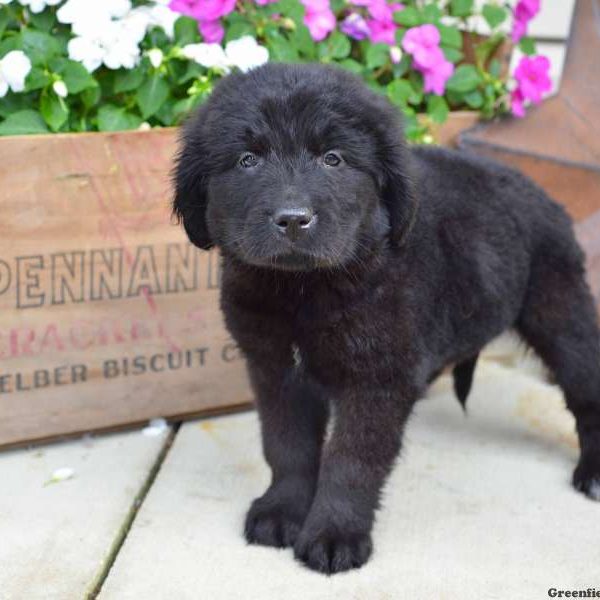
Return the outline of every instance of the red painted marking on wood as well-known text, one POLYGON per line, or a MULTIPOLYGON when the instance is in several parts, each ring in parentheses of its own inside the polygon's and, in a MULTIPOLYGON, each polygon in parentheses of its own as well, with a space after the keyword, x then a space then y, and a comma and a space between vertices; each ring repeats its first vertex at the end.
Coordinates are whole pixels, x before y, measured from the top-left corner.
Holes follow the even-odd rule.
MULTIPOLYGON (((84 158, 84 153, 79 152, 79 148, 75 148, 75 156, 79 156, 84 170, 91 174, 89 180, 93 192, 96 197, 99 206, 106 218, 106 223, 123 251, 126 262, 131 267, 134 261, 133 256, 126 245, 125 241, 117 224, 118 217, 114 214, 104 200, 104 198, 96 183, 96 178, 92 175, 92 171, 84 158)), ((142 294, 152 314, 159 320, 158 308, 154 298, 147 288, 142 288, 142 294)), ((173 340, 167 336, 165 341, 170 345, 170 349, 174 351, 180 351, 180 346, 173 340)))

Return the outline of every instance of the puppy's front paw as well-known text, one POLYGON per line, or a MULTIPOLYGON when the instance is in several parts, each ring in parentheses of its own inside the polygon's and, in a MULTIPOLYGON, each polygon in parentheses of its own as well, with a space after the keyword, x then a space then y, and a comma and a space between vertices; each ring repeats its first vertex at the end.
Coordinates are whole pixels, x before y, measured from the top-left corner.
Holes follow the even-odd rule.
POLYGON ((575 488, 583 493, 592 500, 600 501, 600 458, 595 458, 588 455, 583 455, 580 460, 578 465, 575 470, 573 476, 573 484, 575 488))
POLYGON ((250 543, 282 548, 294 545, 302 526, 302 519, 286 506, 282 505, 267 508, 260 505, 260 499, 253 503, 247 515, 245 525, 245 538, 250 543))
POLYGON ((329 575, 360 567, 368 561, 372 551, 372 542, 369 534, 346 534, 342 532, 333 530, 326 530, 316 535, 311 535, 302 531, 294 547, 294 556, 308 567, 312 569, 329 575))
POLYGON ((245 537, 249 543, 280 547, 292 546, 296 540, 301 529, 313 498, 314 488, 314 482, 307 480, 289 478, 272 485, 263 496, 254 500, 246 516, 245 529, 245 537))

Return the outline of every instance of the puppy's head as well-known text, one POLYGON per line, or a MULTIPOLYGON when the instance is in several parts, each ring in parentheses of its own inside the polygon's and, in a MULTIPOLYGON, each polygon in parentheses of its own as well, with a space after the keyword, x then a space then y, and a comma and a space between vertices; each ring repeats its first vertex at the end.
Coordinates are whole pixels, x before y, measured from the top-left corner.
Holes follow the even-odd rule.
POLYGON ((204 250, 216 245, 243 262, 258 266, 291 270, 307 270, 342 266, 358 257, 363 250, 388 241, 398 243, 411 222, 415 208, 408 175, 407 155, 397 111, 383 98, 368 90, 359 79, 341 70, 315 65, 284 65, 270 64, 245 74, 229 75, 217 86, 210 98, 188 122, 183 131, 182 142, 176 165, 174 211, 180 218, 191 241, 204 250))

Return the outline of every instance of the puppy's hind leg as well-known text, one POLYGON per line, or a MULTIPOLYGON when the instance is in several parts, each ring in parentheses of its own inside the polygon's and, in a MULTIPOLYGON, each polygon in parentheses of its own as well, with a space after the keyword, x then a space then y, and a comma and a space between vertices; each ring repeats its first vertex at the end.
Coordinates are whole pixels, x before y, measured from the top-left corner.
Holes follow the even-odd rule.
POLYGON ((595 306, 584 276, 581 256, 573 240, 571 248, 563 246, 561 254, 557 249, 549 249, 533 264, 528 292, 516 328, 530 346, 531 345, 554 374, 557 382, 564 392, 567 405, 575 417, 581 451, 580 459, 573 475, 573 485, 592 499, 600 500, 600 337, 595 306))

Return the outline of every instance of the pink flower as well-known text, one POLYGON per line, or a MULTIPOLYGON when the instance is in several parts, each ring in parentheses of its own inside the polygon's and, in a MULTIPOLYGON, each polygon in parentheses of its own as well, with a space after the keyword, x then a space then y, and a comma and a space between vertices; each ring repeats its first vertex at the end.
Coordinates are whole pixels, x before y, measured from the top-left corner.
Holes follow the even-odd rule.
POLYGON ((207 43, 220 43, 222 40, 225 34, 223 26, 219 20, 212 21, 199 21, 199 29, 203 39, 207 43))
POLYGON ((454 65, 445 59, 438 63, 432 68, 422 71, 424 78, 424 92, 426 93, 430 92, 440 96, 444 94, 446 82, 452 75, 454 71, 454 65))
POLYGON ((514 10, 514 14, 516 19, 523 21, 529 21, 535 17, 539 13, 540 9, 540 0, 519 0, 514 10))
POLYGON ((304 20, 305 24, 308 28, 312 38, 316 41, 320 41, 326 38, 329 33, 335 29, 336 23, 336 18, 330 7, 329 0, 300 0, 306 9, 304 20))
POLYGON ((529 21, 537 15, 540 9, 540 0, 519 0, 513 12, 514 19, 512 28, 511 37, 514 43, 518 43, 521 38, 526 35, 529 21))
POLYGON ((446 58, 439 46, 440 36, 438 29, 434 25, 426 24, 421 26, 409 29, 405 34, 401 45, 405 51, 413 56, 413 66, 423 74, 424 80, 424 91, 443 96, 446 82, 454 72, 454 66, 446 58))
POLYGON ((524 99, 520 90, 517 87, 511 94, 511 111, 514 116, 521 118, 525 116, 524 99))
POLYGON ((394 45, 396 42, 395 36, 397 29, 395 22, 384 21, 380 21, 373 19, 366 21, 370 31, 369 39, 372 43, 384 43, 390 45, 394 45))
POLYGON ((172 11, 197 19, 200 32, 205 42, 210 43, 220 43, 224 36, 224 30, 222 25, 218 19, 230 13, 234 10, 236 0, 170 0, 168 6, 172 11))
POLYGON ((514 76, 518 84, 518 88, 525 99, 529 99, 535 104, 539 104, 544 93, 550 91, 552 87, 552 83, 548 73, 550 66, 550 62, 548 58, 544 56, 539 56, 531 57, 523 56, 514 72, 514 76))
POLYGON ((194 18, 199 21, 214 21, 232 12, 235 6, 235 0, 171 0, 169 3, 169 8, 174 11, 194 18))
POLYGON ((426 69, 440 61, 440 55, 441 51, 439 47, 440 39, 440 35, 438 29, 433 25, 428 24, 418 27, 413 27, 407 31, 402 41, 402 46, 404 50, 413 56, 415 65, 418 69, 426 69))
POLYGON ((366 6, 370 16, 373 17, 367 22, 370 32, 370 40, 374 43, 384 43, 390 45, 396 44, 395 35, 398 28, 393 19, 394 12, 402 9, 403 5, 399 3, 395 3, 389 4, 387 0, 353 0, 354 4, 366 6))
POLYGON ((513 114, 518 117, 523 117, 525 113, 524 101, 528 100, 535 104, 540 104, 543 94, 551 90, 552 83, 548 73, 550 66, 550 62, 547 57, 543 56, 528 57, 524 56, 520 60, 518 65, 514 72, 514 76, 517 83, 517 87, 511 94, 511 110, 513 114))

